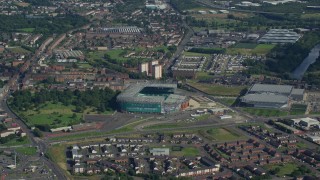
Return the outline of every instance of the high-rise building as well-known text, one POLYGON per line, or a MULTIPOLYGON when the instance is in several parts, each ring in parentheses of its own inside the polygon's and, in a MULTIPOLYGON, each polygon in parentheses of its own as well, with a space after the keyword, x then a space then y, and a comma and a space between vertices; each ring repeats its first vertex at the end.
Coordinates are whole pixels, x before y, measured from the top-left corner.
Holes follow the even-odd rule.
POLYGON ((152 76, 156 79, 161 79, 162 77, 162 65, 155 65, 153 66, 152 67, 152 76))
POLYGON ((139 70, 141 73, 146 72, 148 75, 149 71, 149 64, 147 63, 142 63, 141 65, 140 63, 139 70))
POLYGON ((153 66, 156 65, 160 64, 159 63, 159 61, 158 60, 154 60, 150 62, 149 63, 149 75, 152 75, 153 66))

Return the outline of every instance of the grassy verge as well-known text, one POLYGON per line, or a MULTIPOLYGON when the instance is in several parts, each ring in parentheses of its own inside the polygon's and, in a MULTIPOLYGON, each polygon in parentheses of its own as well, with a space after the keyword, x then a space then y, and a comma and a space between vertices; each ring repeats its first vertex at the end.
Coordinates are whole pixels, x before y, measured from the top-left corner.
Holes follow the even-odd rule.
POLYGON ((225 128, 211 128, 209 129, 199 130, 199 133, 206 138, 210 140, 223 141, 232 141, 241 139, 245 139, 245 137, 241 135, 231 131, 225 128))
POLYGON ((298 165, 293 163, 286 163, 288 164, 274 165, 268 165, 264 166, 265 168, 266 169, 270 171, 271 170, 276 170, 274 169, 278 168, 280 169, 278 173, 277 171, 276 175, 279 177, 287 176, 291 176, 290 175, 293 171, 298 169, 298 165))
POLYGON ((151 130, 161 129, 172 128, 181 127, 181 125, 172 123, 167 123, 163 124, 158 124, 145 127, 142 129, 151 130))
POLYGON ((267 117, 275 117, 284 116, 288 115, 288 112, 279 110, 277 109, 268 109, 260 108, 256 108, 244 107, 246 108, 241 108, 241 110, 248 113, 252 115, 267 117))
POLYGON ((107 135, 112 134, 123 133, 130 132, 134 131, 134 127, 149 119, 142 119, 128 124, 117 129, 105 132, 95 132, 97 131, 91 132, 87 132, 76 134, 72 134, 59 137, 54 137, 50 139, 53 140, 57 140, 55 141, 64 140, 71 140, 84 138, 91 137, 107 135))
POLYGON ((221 102, 225 104, 230 106, 234 104, 236 100, 236 98, 232 99, 234 98, 223 98, 219 99, 221 102))
POLYGON ((15 148, 16 152, 21 154, 28 155, 35 155, 37 152, 37 148, 35 147, 18 147, 20 148, 15 148))
POLYGON ((200 153, 199 149, 195 147, 185 147, 180 151, 171 151, 171 155, 176 156, 194 157, 199 155, 200 153))
POLYGON ((230 86, 215 85, 200 83, 192 82, 188 82, 189 85, 206 93, 211 95, 224 96, 232 96, 236 97, 240 95, 241 91, 245 89, 247 87, 245 86, 230 86))
POLYGON ((8 142, 4 144, 2 144, 0 145, 7 146, 15 146, 29 144, 30 142, 28 138, 24 137, 25 138, 17 138, 13 139, 8 142))

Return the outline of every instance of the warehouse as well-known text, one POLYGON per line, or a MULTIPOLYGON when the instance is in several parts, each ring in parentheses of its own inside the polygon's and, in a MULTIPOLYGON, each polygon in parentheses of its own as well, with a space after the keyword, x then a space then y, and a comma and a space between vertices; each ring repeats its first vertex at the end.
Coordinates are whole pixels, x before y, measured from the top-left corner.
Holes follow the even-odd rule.
POLYGON ((281 85, 261 84, 254 84, 248 91, 246 95, 241 98, 241 102, 247 106, 265 108, 287 108, 289 107, 289 103, 292 99, 299 100, 300 100, 300 98, 304 96, 304 90, 300 89, 296 89, 289 85, 281 85))
POLYGON ((117 101, 120 105, 121 111, 126 112, 150 113, 159 113, 164 114, 181 110, 186 108, 189 104, 188 97, 176 94, 175 93, 177 88, 177 84, 161 84, 141 83, 137 83, 139 84, 134 84, 130 86, 123 92, 117 97, 117 101))
POLYGON ((271 29, 263 36, 258 40, 258 43, 263 43, 280 44, 293 43, 297 42, 300 38, 302 36, 293 31, 288 29, 271 29))

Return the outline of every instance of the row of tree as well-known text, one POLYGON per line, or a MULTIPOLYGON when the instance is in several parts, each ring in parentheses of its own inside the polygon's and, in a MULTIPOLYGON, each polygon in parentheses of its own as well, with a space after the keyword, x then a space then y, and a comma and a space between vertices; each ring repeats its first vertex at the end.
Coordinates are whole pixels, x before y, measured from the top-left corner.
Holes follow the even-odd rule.
POLYGON ((14 15, 10 16, 4 15, 0 15, 0 31, 6 32, 10 32, 15 31, 18 29, 27 28, 35 28, 34 32, 37 33, 47 34, 58 33, 58 34, 67 32, 68 30, 83 26, 84 25, 88 23, 88 20, 81 16, 72 14, 66 14, 68 15, 53 17, 46 17, 46 16, 38 18, 32 18, 21 15, 14 15))
POLYGON ((21 111, 25 111, 31 109, 37 108, 47 102, 52 102, 57 103, 59 102, 66 106, 70 105, 74 105, 76 107, 75 110, 77 112, 82 112, 88 107, 95 107, 98 111, 103 112, 116 109, 117 108, 116 97, 119 92, 115 92, 108 88, 102 89, 95 88, 91 90, 81 91, 77 90, 73 91, 67 90, 62 91, 54 90, 42 89, 38 92, 34 93, 28 90, 18 91, 14 92, 11 99, 9 99, 10 106, 16 110, 21 111))

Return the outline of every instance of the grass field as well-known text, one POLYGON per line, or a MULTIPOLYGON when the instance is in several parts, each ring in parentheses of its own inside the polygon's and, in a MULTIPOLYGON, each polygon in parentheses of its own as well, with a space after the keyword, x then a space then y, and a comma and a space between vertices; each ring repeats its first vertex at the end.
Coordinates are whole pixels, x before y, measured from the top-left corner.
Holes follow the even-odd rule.
POLYGON ((46 103, 46 104, 37 110, 29 110, 25 112, 21 112, 24 116, 27 123, 31 125, 41 125, 48 124, 53 128, 66 126, 80 123, 80 118, 82 117, 82 113, 75 113, 77 117, 73 117, 74 112, 72 111, 76 108, 72 105, 66 106, 60 103, 55 104, 51 103, 46 103))
POLYGON ((130 132, 134 130, 134 127, 142 123, 143 123, 149 119, 147 118, 148 119, 143 119, 136 121, 133 122, 125 125, 117 129, 111 130, 113 131, 101 132, 95 132, 97 131, 91 132, 86 132, 77 134, 73 134, 65 136, 51 138, 51 140, 71 140, 76 139, 89 137, 100 136, 111 134, 119 133, 130 132))
POLYGON ((252 51, 253 54, 257 54, 260 55, 269 53, 275 46, 274 44, 259 44, 259 45, 255 47, 252 51))
POLYGON ((320 13, 313 13, 311 14, 302 14, 301 18, 304 19, 309 19, 320 20, 320 13))
POLYGON ((67 147, 65 145, 59 144, 57 145, 50 146, 50 147, 47 152, 46 155, 48 158, 60 166, 63 170, 67 171, 66 154, 65 152, 67 147))
POLYGON ((253 43, 240 43, 238 44, 237 44, 233 47, 236 48, 251 49, 253 49, 257 47, 257 44, 253 43))
POLYGON ((245 86, 233 86, 231 87, 219 85, 215 85, 200 83, 192 82, 188 82, 188 84, 206 93, 211 95, 224 96, 231 96, 235 97, 239 96, 241 91, 247 87, 245 86))
POLYGON ((286 163, 288 164, 274 165, 266 165, 265 168, 266 169, 270 171, 271 170, 273 170, 277 168, 280 168, 280 170, 276 175, 280 177, 286 176, 290 176, 290 175, 294 170, 298 169, 298 165, 293 163, 286 163))
POLYGON ((260 108, 256 108, 244 107, 246 108, 241 108, 241 110, 248 113, 252 115, 267 117, 275 117, 284 116, 288 115, 288 112, 279 110, 277 109, 268 109, 260 108))
POLYGON ((4 144, 2 144, 0 145, 7 146, 11 146, 24 145, 30 143, 29 139, 25 137, 21 139, 17 138, 13 139, 10 141, 4 144))
POLYGON ((290 115, 304 115, 306 111, 307 105, 295 104, 294 103, 291 107, 290 111, 290 115))
POLYGON ((211 75, 207 72, 197 72, 197 80, 206 80, 214 78, 213 77, 212 75, 211 75))
POLYGON ((164 124, 158 124, 144 127, 143 129, 150 130, 164 129, 169 128, 171 128, 182 127, 178 124, 170 123, 166 123, 164 124))
POLYGON ((20 28, 22 29, 17 29, 17 31, 22 32, 28 33, 32 33, 35 29, 36 28, 20 28))
POLYGON ((31 52, 19 46, 15 46, 17 47, 10 47, 6 49, 13 53, 24 54, 28 54, 31 52))
POLYGON ((16 152, 21 154, 28 155, 35 155, 37 152, 37 148, 35 147, 17 147, 19 148, 15 148, 16 152))
POLYGON ((244 136, 241 135, 230 131, 229 129, 223 128, 210 128, 212 129, 203 130, 199 130, 200 134, 211 140, 224 141, 231 141, 235 140, 244 139, 244 136))
POLYGON ((183 52, 183 55, 188 56, 200 56, 209 57, 212 55, 208 54, 199 53, 189 52, 185 52, 187 51, 183 52))
POLYGON ((200 153, 198 148, 194 147, 183 147, 181 151, 171 151, 171 155, 176 156, 194 157, 199 155, 200 153))
POLYGON ((225 103, 225 104, 230 106, 234 104, 236 100, 235 98, 220 98, 222 99, 218 99, 223 103, 225 103))
POLYGON ((276 45, 270 44, 261 44, 257 45, 257 44, 244 43, 240 43, 234 47, 230 48, 227 49, 226 53, 228 54, 235 55, 239 54, 246 55, 255 55, 253 54, 261 55, 265 55, 271 51, 275 46, 276 45))

